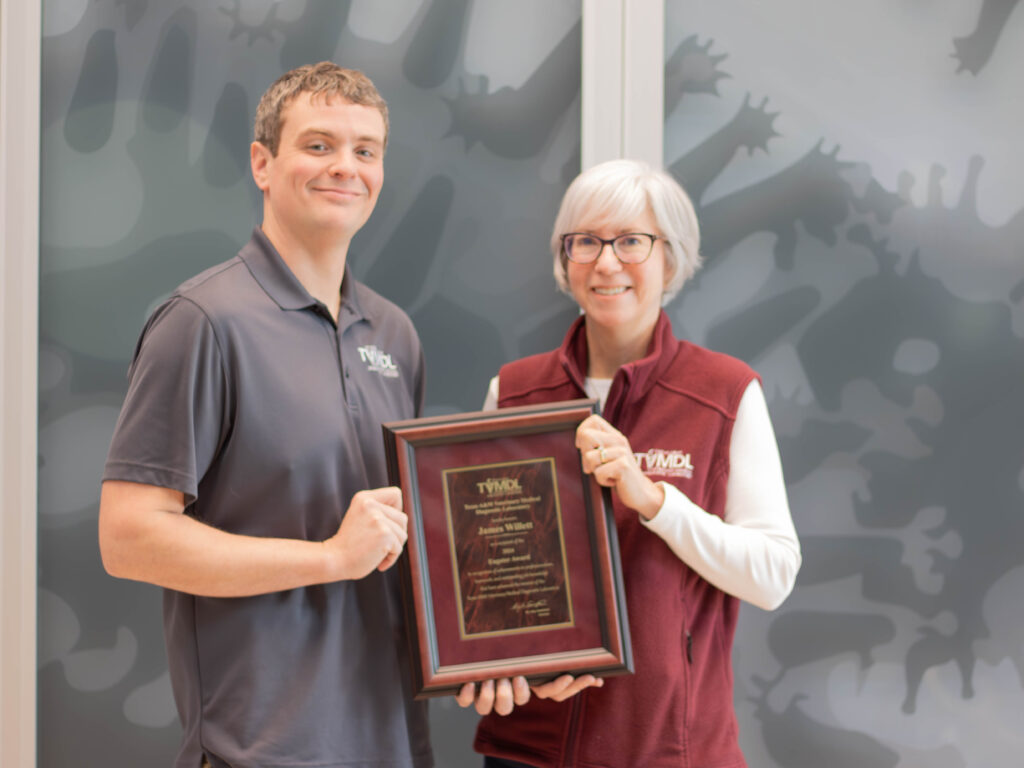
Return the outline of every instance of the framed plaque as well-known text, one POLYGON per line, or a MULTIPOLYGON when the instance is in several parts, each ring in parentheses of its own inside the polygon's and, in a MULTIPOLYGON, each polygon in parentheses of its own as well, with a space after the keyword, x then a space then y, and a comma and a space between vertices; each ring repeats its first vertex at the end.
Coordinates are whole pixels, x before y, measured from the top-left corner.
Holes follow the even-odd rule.
POLYGON ((583 471, 575 442, 576 426, 595 411, 596 400, 566 402, 385 423, 383 427, 390 482, 400 487, 409 521, 407 546, 399 561, 416 698, 455 693, 465 683, 522 674, 533 684, 551 680, 563 673, 608 676, 632 672, 632 657, 616 532, 609 492, 583 471))

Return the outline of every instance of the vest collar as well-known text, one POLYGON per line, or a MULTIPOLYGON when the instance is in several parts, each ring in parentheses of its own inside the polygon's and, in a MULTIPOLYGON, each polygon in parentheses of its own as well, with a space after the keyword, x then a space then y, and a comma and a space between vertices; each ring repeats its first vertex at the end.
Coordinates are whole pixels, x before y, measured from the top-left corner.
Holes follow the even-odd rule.
MULTIPOLYGON (((665 312, 661 309, 645 357, 622 366, 616 371, 604 410, 604 417, 612 422, 622 407, 645 396, 672 362, 678 352, 679 342, 673 335, 670 320, 665 312)), ((585 391, 585 382, 588 360, 585 321, 585 316, 581 316, 572 325, 566 335, 559 353, 560 362, 568 377, 579 387, 580 391, 585 391)))

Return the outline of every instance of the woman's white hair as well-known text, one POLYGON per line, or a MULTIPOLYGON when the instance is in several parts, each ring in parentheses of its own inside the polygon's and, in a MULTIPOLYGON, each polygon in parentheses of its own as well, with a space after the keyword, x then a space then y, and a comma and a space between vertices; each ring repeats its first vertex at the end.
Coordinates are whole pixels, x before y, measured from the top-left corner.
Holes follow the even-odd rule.
POLYGON ((589 229, 627 226, 650 210, 654 217, 665 247, 666 271, 667 278, 662 297, 662 305, 666 305, 697 270, 701 263, 699 226, 692 202, 681 186, 666 171, 655 169, 642 161, 618 159, 596 165, 579 174, 565 192, 554 225, 550 246, 554 259, 554 276, 560 290, 570 295, 566 272, 566 258, 562 252, 561 234, 589 229))

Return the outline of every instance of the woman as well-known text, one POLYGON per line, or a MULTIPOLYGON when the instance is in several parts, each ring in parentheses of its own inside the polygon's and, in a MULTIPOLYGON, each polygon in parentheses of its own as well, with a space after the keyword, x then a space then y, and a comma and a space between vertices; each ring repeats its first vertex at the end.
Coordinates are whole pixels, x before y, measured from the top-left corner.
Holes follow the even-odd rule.
MULTIPOLYGON (((551 240, 556 282, 579 303, 582 315, 570 328, 560 349, 507 364, 492 383, 486 407, 503 407, 587 397, 599 398, 603 412, 582 422, 575 436, 585 470, 611 489, 621 553, 636 673, 604 680, 565 677, 535 689, 532 702, 523 680, 484 684, 475 699, 478 710, 512 713, 481 719, 474 747, 485 755, 485 766, 692 767, 729 768, 746 765, 738 744, 732 697, 731 647, 741 599, 768 610, 777 607, 791 590, 802 558, 787 502, 778 452, 758 376, 743 362, 676 339, 662 308, 699 266, 699 229, 690 199, 671 177, 636 161, 618 160, 597 165, 578 176, 565 193, 551 240)), ((475 701, 472 685, 457 697, 464 707, 475 701)))

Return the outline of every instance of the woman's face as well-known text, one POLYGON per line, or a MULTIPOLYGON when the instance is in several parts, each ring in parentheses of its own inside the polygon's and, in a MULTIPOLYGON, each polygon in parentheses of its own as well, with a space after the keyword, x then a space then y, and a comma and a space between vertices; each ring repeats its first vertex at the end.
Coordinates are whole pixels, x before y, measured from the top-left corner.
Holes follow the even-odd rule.
MULTIPOLYGON (((631 335, 649 332, 657 322, 667 276, 663 240, 655 240, 651 254, 644 262, 637 264, 624 264, 620 262, 609 245, 604 246, 596 261, 586 264, 567 262, 567 279, 573 297, 586 314, 588 326, 616 334, 626 332, 631 335)), ((590 233, 604 239, 610 239, 626 233, 635 232, 661 235, 653 215, 649 209, 642 216, 615 226, 597 225, 584 221, 575 231, 590 233)))

